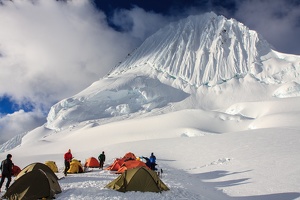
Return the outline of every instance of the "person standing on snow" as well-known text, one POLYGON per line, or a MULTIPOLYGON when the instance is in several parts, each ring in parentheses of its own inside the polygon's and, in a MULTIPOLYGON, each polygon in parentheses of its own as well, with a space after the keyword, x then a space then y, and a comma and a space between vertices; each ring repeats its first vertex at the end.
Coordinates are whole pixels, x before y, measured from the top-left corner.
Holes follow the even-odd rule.
POLYGON ((104 151, 102 151, 102 152, 98 157, 98 159, 100 164, 100 168, 104 169, 103 168, 103 167, 105 160, 105 156, 106 158, 104 151))
POLYGON ((150 168, 151 170, 155 170, 156 162, 156 157, 152 151, 150 158, 149 157, 150 163, 150 168))
POLYGON ((71 153, 71 151, 69 148, 68 152, 65 153, 64 156, 65 169, 64 170, 64 175, 67 176, 67 172, 70 168, 70 163, 73 157, 71 153))
POLYGON ((10 184, 11 180, 13 165, 13 163, 11 159, 12 159, 12 155, 10 154, 8 154, 6 159, 1 162, 1 168, 0 166, 2 173, 2 175, 0 185, 0 191, 1 193, 1 188, 4 182, 5 178, 7 178, 6 189, 7 190, 10 184))

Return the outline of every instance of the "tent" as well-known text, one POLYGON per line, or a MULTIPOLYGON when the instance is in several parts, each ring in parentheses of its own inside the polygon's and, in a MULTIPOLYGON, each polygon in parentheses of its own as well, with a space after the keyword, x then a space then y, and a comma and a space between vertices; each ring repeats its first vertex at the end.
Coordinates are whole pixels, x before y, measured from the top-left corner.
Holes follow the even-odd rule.
POLYGON ((125 162, 131 160, 135 160, 137 159, 135 155, 131 152, 126 153, 123 157, 124 158, 117 158, 114 162, 114 163, 110 165, 110 166, 105 169, 113 171, 118 171, 124 163, 125 162))
POLYGON ((51 199, 53 198, 55 194, 62 193, 61 188, 56 178, 55 178, 50 174, 40 169, 30 171, 22 176, 18 179, 11 185, 3 196, 2 198, 6 198, 8 199, 15 200, 20 199, 24 200, 43 199, 41 198, 51 199))
POLYGON ((123 157, 123 158, 125 161, 130 160, 136 160, 136 156, 131 152, 126 153, 123 157))
POLYGON ((99 168, 100 166, 100 164, 98 160, 94 157, 91 157, 87 159, 84 165, 84 167, 91 168, 99 168))
POLYGON ((12 174, 13 176, 17 176, 21 171, 21 170, 18 166, 14 165, 12 170, 12 174))
POLYGON ((125 161, 119 158, 116 158, 113 164, 112 164, 106 168, 107 170, 114 171, 118 171, 121 167, 121 166, 124 162, 125 161))
POLYGON ((53 161, 46 161, 45 164, 46 165, 55 173, 58 173, 58 168, 55 162, 53 161))
POLYGON ((72 159, 71 163, 70 164, 70 169, 66 172, 69 173, 83 173, 84 171, 80 161, 75 159, 72 159))
POLYGON ((142 167, 143 166, 148 168, 146 164, 143 162, 139 160, 128 160, 127 162, 126 160, 118 170, 116 173, 122 173, 127 170, 130 169, 138 167, 142 167))
POLYGON ((132 191, 151 192, 158 192, 170 190, 169 189, 160 179, 155 172, 145 167, 139 167, 127 170, 114 180, 104 187, 116 190, 122 192, 132 191))
POLYGON ((58 178, 52 170, 46 165, 42 163, 37 163, 39 162, 30 164, 24 168, 22 170, 18 175, 19 176, 16 176, 15 180, 19 179, 20 177, 29 172, 32 171, 40 169, 49 174, 58 180, 58 178))

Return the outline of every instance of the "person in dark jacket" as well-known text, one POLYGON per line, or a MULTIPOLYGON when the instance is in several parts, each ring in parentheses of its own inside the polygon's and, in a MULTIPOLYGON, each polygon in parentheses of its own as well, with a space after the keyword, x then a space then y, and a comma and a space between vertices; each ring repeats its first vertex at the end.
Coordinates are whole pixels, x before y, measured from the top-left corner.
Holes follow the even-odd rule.
POLYGON ((102 152, 98 157, 98 159, 100 164, 100 168, 104 169, 103 168, 103 167, 105 160, 105 156, 106 158, 104 151, 102 151, 102 152))
POLYGON ((147 167, 149 167, 151 170, 151 166, 150 159, 147 157, 141 157, 146 160, 146 163, 145 163, 147 167))
POLYGON ((6 159, 1 162, 1 167, 2 175, 0 185, 0 192, 2 187, 2 186, 4 182, 5 178, 7 178, 6 186, 6 190, 7 190, 10 184, 11 180, 13 165, 12 159, 12 155, 10 154, 8 154, 6 159))

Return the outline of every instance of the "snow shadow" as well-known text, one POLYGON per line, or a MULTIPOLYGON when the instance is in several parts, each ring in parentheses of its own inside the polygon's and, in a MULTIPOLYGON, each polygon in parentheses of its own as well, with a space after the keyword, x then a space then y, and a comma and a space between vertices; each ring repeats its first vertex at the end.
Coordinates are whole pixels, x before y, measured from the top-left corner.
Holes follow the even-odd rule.
POLYGON ((241 196, 231 197, 227 195, 217 188, 222 187, 228 187, 236 185, 246 184, 249 183, 250 178, 235 179, 226 181, 205 182, 205 180, 208 180, 220 178, 225 176, 243 173, 245 173, 253 170, 249 170, 238 172, 231 172, 223 170, 218 170, 216 171, 208 172, 197 174, 198 178, 200 178, 203 185, 209 186, 215 189, 221 193, 223 193, 219 195, 223 195, 227 197, 226 199, 231 200, 294 200, 299 198, 300 197, 300 193, 294 192, 278 193, 261 195, 245 196, 241 196))
POLYGON ((231 199, 236 200, 295 200, 299 198, 300 197, 300 193, 294 192, 289 192, 285 193, 278 193, 274 194, 260 195, 252 196, 238 197, 234 197, 231 199))

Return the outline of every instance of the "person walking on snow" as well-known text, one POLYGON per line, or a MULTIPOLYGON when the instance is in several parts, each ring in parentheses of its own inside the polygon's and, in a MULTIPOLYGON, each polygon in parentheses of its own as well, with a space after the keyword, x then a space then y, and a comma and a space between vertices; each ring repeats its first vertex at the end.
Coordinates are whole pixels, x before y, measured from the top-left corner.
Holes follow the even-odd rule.
POLYGON ((12 159, 12 155, 10 154, 8 154, 6 159, 1 162, 1 166, 0 166, 2 173, 2 175, 0 185, 0 191, 1 193, 1 189, 4 182, 5 178, 7 178, 6 189, 7 190, 10 184, 11 180, 13 165, 12 159))
POLYGON ((99 162, 100 164, 100 168, 104 169, 103 168, 103 167, 105 160, 105 154, 103 150, 102 152, 98 157, 99 162))
POLYGON ((71 151, 69 148, 68 152, 65 153, 64 156, 65 169, 64 170, 64 175, 67 176, 67 172, 70 168, 70 163, 73 157, 71 153, 71 151))

